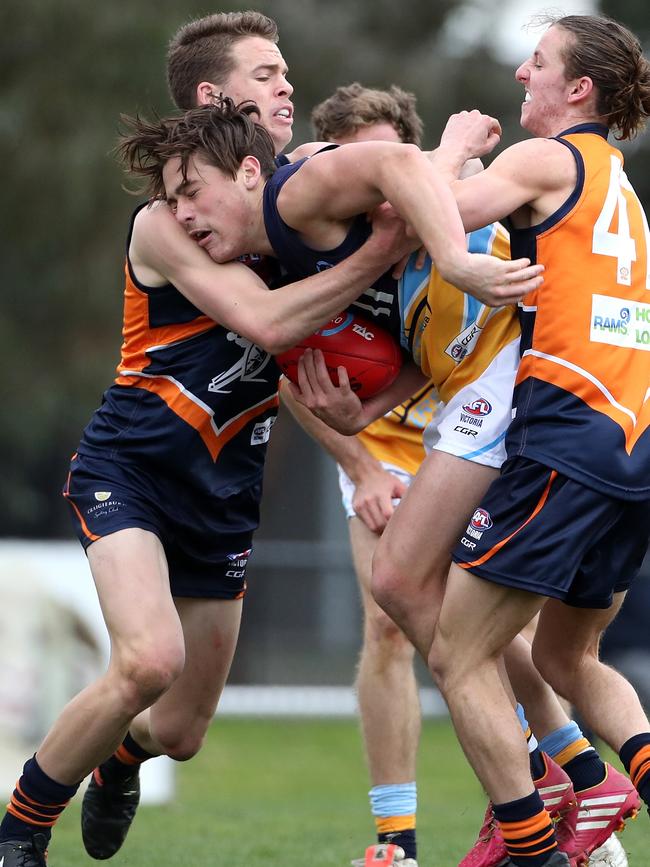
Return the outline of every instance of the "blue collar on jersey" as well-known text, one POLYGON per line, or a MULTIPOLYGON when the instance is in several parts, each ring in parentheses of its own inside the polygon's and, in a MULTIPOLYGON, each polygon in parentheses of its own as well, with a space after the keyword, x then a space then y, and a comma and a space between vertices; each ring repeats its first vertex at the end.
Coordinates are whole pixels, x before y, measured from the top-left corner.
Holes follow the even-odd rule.
POLYGON ((590 133, 600 135, 606 140, 607 140, 609 132, 609 128, 603 124, 593 122, 591 123, 585 123, 576 125, 561 132, 552 138, 557 138, 576 133, 590 133))

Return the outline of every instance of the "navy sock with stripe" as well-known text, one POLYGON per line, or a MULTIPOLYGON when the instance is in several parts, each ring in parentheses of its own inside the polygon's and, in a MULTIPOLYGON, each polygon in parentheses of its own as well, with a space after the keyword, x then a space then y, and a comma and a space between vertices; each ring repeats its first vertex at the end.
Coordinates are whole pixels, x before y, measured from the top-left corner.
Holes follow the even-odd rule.
POLYGON ((57 782, 48 776, 40 767, 35 756, 25 763, 22 774, 17 783, 7 808, 7 812, 0 824, 0 841, 11 840, 28 840, 36 833, 42 833, 49 839, 52 827, 76 792, 80 784, 69 786, 57 782))
POLYGON ((631 738, 623 744, 619 752, 620 757, 637 791, 650 810, 650 733, 642 733, 631 738))
POLYGON ((529 796, 501 804, 494 804, 493 810, 513 865, 517 867, 543 867, 557 846, 552 821, 538 792, 534 790, 529 796))
POLYGON ((137 772, 141 763, 155 756, 142 748, 128 732, 121 745, 109 759, 101 764, 100 771, 102 777, 111 780, 127 778, 137 772))

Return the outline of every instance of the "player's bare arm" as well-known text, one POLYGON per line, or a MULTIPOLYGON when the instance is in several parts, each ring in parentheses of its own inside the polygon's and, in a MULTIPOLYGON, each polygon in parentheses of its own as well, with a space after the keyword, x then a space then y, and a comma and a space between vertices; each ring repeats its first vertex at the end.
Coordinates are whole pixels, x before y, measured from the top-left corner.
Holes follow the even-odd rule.
MULTIPOLYGON (((568 148, 554 140, 537 138, 516 143, 498 155, 487 169, 470 177, 451 182, 466 231, 475 230, 491 222, 511 216, 515 224, 521 226, 536 225, 560 207, 574 188, 577 176, 575 160, 568 148)), ((448 179, 459 178, 462 166, 459 162, 458 153, 463 153, 463 141, 471 140, 470 128, 478 124, 472 112, 450 117, 439 146, 432 156, 433 163, 448 179)))
POLYGON ((465 233, 453 196, 427 156, 417 146, 380 142, 343 145, 335 151, 317 154, 285 184, 277 202, 284 221, 300 231, 311 246, 331 246, 333 237, 340 229, 340 223, 384 200, 388 200, 411 225, 426 247, 441 274, 448 280, 488 304, 497 305, 516 300, 539 285, 541 269, 525 260, 507 262, 467 253, 465 233))
POLYGON ((386 211, 378 211, 373 220, 373 233, 360 250, 336 267, 270 292, 265 284, 246 266, 237 262, 217 264, 190 238, 164 203, 140 210, 136 218, 130 252, 137 276, 149 285, 161 285, 169 281, 206 315, 249 339, 274 354, 291 347, 345 307, 407 250, 412 249, 412 241, 406 238, 401 221, 386 211))

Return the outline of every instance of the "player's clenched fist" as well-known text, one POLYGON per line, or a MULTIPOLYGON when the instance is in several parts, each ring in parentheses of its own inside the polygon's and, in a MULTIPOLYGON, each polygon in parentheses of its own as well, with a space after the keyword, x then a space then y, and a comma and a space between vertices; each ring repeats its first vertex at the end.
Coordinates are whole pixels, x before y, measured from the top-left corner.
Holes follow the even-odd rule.
POLYGON ((501 127, 498 120, 475 109, 470 111, 463 111, 450 116, 442 135, 440 144, 457 148, 466 154, 466 159, 483 156, 491 152, 500 141, 501 133, 501 127))

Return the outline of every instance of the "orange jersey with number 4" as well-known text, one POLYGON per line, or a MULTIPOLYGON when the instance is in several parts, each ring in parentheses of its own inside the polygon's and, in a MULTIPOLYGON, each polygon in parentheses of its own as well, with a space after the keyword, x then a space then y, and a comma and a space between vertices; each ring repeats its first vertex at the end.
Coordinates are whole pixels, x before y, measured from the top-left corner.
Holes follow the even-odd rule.
POLYGON ((563 133, 556 139, 572 151, 578 170, 577 186, 562 207, 539 226, 511 231, 512 258, 526 255, 545 266, 544 283, 520 303, 522 325, 521 360, 515 388, 515 416, 507 440, 508 455, 525 455, 611 496, 638 499, 650 497, 650 276, 648 223, 640 202, 624 173, 622 153, 607 142, 607 128, 587 123, 563 133))

